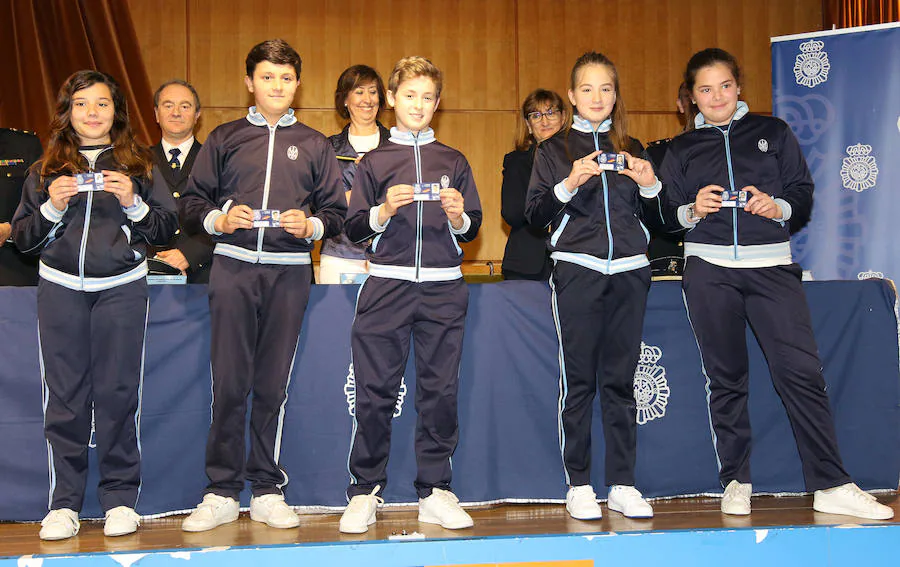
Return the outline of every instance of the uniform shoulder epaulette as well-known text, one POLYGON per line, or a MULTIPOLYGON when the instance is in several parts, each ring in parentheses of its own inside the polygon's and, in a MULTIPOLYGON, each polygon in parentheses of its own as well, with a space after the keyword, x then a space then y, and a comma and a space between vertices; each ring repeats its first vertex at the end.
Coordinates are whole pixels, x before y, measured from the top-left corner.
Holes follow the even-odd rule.
POLYGON ((649 142, 648 143, 648 147, 656 146, 659 145, 670 142, 673 138, 664 138, 666 139, 661 139, 649 142))
POLYGON ((9 130, 15 132, 27 135, 36 136, 36 132, 21 129, 13 128, 9 128, 9 130))

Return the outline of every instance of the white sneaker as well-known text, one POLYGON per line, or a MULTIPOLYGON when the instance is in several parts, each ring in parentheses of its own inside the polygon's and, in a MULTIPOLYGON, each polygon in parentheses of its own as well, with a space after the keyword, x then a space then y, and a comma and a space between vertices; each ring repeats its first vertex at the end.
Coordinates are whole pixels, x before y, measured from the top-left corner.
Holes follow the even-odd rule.
POLYGON ((590 485, 583 485, 570 487, 566 496, 566 509, 570 516, 576 519, 583 520, 598 520, 602 518, 602 510, 596 499, 596 495, 593 489, 590 485))
POLYGON ((863 491, 854 483, 849 483, 829 489, 815 491, 814 496, 813 509, 819 512, 852 516, 865 519, 886 520, 894 517, 894 511, 889 507, 881 504, 871 495, 863 491))
POLYGON ((140 516, 131 508, 124 506, 120 506, 107 511, 105 515, 104 535, 110 537, 120 536, 134 533, 137 529, 140 523, 140 516))
POLYGON ((376 519, 376 511, 379 504, 383 504, 384 500, 376 495, 382 486, 377 485, 370 494, 362 494, 352 497, 341 517, 339 524, 339 529, 341 533, 359 534, 367 532, 369 526, 375 523, 376 519))
POLYGON ((457 496, 451 491, 433 488, 431 495, 423 499, 419 499, 419 507, 418 522, 442 525, 445 529, 460 529, 472 527, 474 523, 470 515, 461 508, 457 496))
POLYGON ((609 489, 608 502, 608 506, 610 510, 618 512, 629 518, 647 519, 653 517, 653 510, 651 505, 643 498, 641 493, 637 489, 632 486, 620 485, 614 485, 609 489))
POLYGON ((234 499, 209 493, 204 496, 203 500, 193 512, 183 521, 182 526, 183 531, 192 532, 198 532, 210 530, 220 525, 235 521, 239 515, 239 503, 234 499))
POLYGON ((752 492, 752 484, 748 483, 741 483, 736 480, 733 480, 726 486, 721 503, 721 512, 725 514, 736 515, 749 515, 751 512, 751 504, 750 500, 752 492))
POLYGON ((79 532, 80 524, 78 517, 78 513, 73 510, 65 508, 50 511, 41 522, 40 539, 45 540, 60 540, 70 538, 74 536, 79 532))
POLYGON ((285 503, 283 494, 268 494, 251 498, 250 507, 250 514, 251 520, 264 523, 271 527, 285 529, 298 527, 300 524, 299 516, 285 503))

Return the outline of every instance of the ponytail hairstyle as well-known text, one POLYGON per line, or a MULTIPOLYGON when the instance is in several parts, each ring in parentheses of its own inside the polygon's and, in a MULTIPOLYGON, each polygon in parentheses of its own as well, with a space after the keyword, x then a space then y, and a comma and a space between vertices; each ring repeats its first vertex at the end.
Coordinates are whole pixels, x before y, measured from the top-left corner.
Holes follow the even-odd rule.
POLYGON ((42 180, 57 174, 72 174, 84 171, 85 167, 84 159, 79 152, 80 138, 71 123, 72 104, 75 93, 99 83, 105 84, 109 88, 114 108, 113 123, 109 133, 113 152, 113 156, 117 169, 130 176, 142 176, 150 179, 152 168, 152 155, 149 149, 137 142, 131 129, 125 96, 115 79, 104 73, 93 70, 82 70, 71 75, 60 88, 57 98, 55 113, 50 126, 49 143, 43 159, 40 163, 40 172, 42 180))

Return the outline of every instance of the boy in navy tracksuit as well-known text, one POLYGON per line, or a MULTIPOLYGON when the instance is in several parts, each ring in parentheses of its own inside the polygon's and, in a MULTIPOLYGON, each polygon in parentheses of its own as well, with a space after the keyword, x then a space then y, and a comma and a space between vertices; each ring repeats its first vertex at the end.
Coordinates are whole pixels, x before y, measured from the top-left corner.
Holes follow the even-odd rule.
POLYGON ((279 464, 282 430, 289 380, 310 288, 312 242, 339 234, 346 208, 338 165, 329 142, 322 134, 298 122, 289 106, 296 91, 301 62, 298 54, 283 40, 271 40, 253 47, 247 58, 246 85, 257 101, 246 118, 221 125, 212 132, 195 161, 189 186, 178 206, 188 230, 202 229, 214 236, 216 257, 210 277, 211 345, 213 404, 205 467, 210 481, 202 503, 182 524, 185 531, 204 531, 237 519, 239 494, 247 477, 251 484, 251 519, 285 529, 299 525, 299 517, 285 504, 282 491, 289 478, 279 464), (245 459, 245 423, 247 396, 253 391, 250 425, 251 437, 249 457, 245 459), (274 217, 280 217, 280 225, 260 219, 274 217))
POLYGON ((30 171, 12 224, 15 244, 26 253, 39 253, 38 314, 44 397, 44 427, 50 462, 50 511, 43 521, 39 537, 52 541, 76 536, 88 472, 88 444, 91 437, 93 412, 100 479, 98 494, 105 516, 104 535, 124 535, 136 531, 140 519, 134 510, 140 490, 140 396, 148 307, 146 245, 166 243, 178 228, 174 203, 157 170, 151 182, 152 155, 135 141, 129 124, 125 96, 112 77, 89 69, 71 75, 60 90, 47 153, 30 171), (79 184, 76 174, 90 173, 92 185, 79 184))
POLYGON ((347 492, 350 502, 339 523, 342 533, 364 533, 374 521, 381 488, 385 487, 392 415, 409 351, 411 333, 415 342, 417 427, 415 442, 418 470, 415 484, 419 498, 419 521, 454 529, 470 527, 473 522, 450 490, 452 455, 458 440, 457 391, 468 291, 460 269, 462 254, 458 241, 469 242, 476 236, 482 220, 479 199, 470 167, 463 154, 436 141, 429 124, 438 105, 441 89, 441 72, 429 61, 418 56, 399 60, 389 80, 388 102, 394 106, 397 126, 391 130, 391 142, 368 153, 360 162, 355 178, 345 229, 352 242, 372 241, 367 252, 370 275, 360 290, 351 339, 356 388, 355 420, 348 464, 352 480, 347 492), (439 200, 417 200, 415 184, 439 190, 439 200))
POLYGON ((645 155, 639 142, 626 134, 624 105, 620 101, 618 75, 612 62, 600 53, 588 52, 578 59, 573 69, 568 94, 576 112, 571 126, 538 146, 526 200, 526 217, 532 225, 550 228, 549 247, 554 264, 551 280, 553 311, 560 343, 560 383, 559 436, 567 486, 567 512, 576 519, 589 520, 603 517, 591 484, 591 427, 594 397, 599 389, 606 449, 605 482, 610 487, 608 507, 629 517, 648 518, 654 513, 634 485, 636 450, 636 408, 633 386, 640 348, 650 273, 647 251, 648 234, 640 220, 643 211, 659 211, 659 183, 648 160, 635 156, 645 155), (628 164, 620 172, 600 170, 599 153, 624 153, 628 164))
POLYGON ((891 518, 894 512, 853 484, 840 458, 823 372, 800 279, 801 269, 791 258, 790 234, 809 222, 813 199, 813 181, 798 143, 788 125, 778 118, 750 114, 746 104, 738 100, 741 73, 735 58, 721 49, 706 49, 692 56, 684 78, 700 111, 695 120, 696 129, 673 139, 661 170, 667 197, 677 206, 678 223, 689 230, 685 236, 686 265, 682 284, 689 318, 696 337, 707 382, 710 417, 724 492, 720 510, 727 514, 745 515, 751 513, 751 433, 748 406, 749 366, 746 343, 746 329, 748 322, 767 360, 773 382, 787 412, 799 450, 807 489, 815 492, 813 506, 817 511, 878 519, 891 518), (746 202, 730 208, 723 206, 726 189, 734 199, 746 191, 746 202))

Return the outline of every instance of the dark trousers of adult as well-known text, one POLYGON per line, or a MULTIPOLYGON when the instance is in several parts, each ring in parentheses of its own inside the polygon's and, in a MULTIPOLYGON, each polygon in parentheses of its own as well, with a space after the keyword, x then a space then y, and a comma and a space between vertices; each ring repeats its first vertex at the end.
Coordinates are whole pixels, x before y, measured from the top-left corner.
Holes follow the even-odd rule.
POLYGON ((414 343, 416 370, 415 406, 417 413, 415 440, 417 475, 415 485, 419 498, 428 498, 433 488, 449 490, 452 475, 450 459, 458 443, 458 374, 461 357, 469 290, 463 280, 418 283, 370 276, 363 285, 358 298, 356 315, 351 332, 351 347, 356 389, 354 430, 349 460, 351 483, 347 491, 348 497, 371 493, 377 484, 384 488, 387 481, 386 468, 390 450, 391 422, 409 352, 411 335, 414 343))
POLYGON ((310 292, 311 265, 253 264, 218 255, 213 263, 209 287, 209 297, 211 320, 212 416, 206 452, 207 492, 238 499, 246 478, 250 482, 252 495, 280 494, 289 477, 279 464, 283 422, 289 384, 303 319, 310 292), (245 439, 247 400, 251 391, 250 450, 247 457, 245 439))
POLYGON ((557 262, 551 279, 553 311, 560 343, 560 444, 568 486, 591 485, 591 436, 593 401, 599 387, 605 445, 605 481, 607 486, 618 485, 633 486, 636 454, 636 405, 634 395, 634 375, 640 353, 644 316, 650 281, 649 267, 608 275, 568 262, 557 262))
POLYGON ((100 478, 98 494, 103 512, 119 506, 136 507, 141 482, 139 440, 140 386, 148 310, 148 290, 144 279, 97 292, 78 291, 41 279, 38 285, 38 314, 40 347, 43 371, 45 432, 51 464, 50 509, 68 508, 79 512, 82 507, 88 471, 88 446, 91 436, 93 406, 95 439, 100 478))
POLYGON ((801 269, 797 264, 760 268, 729 268, 717 266, 691 255, 687 260, 683 282, 683 289, 688 314, 700 351, 704 371, 708 380, 710 416, 715 437, 715 447, 720 465, 720 481, 725 487, 731 480, 750 484, 751 427, 748 406, 749 363, 746 342, 746 327, 748 322, 766 358, 774 386, 786 409, 800 454, 806 487, 811 491, 834 487, 852 481, 842 466, 820 360, 812 329, 808 307, 801 283, 801 269))

